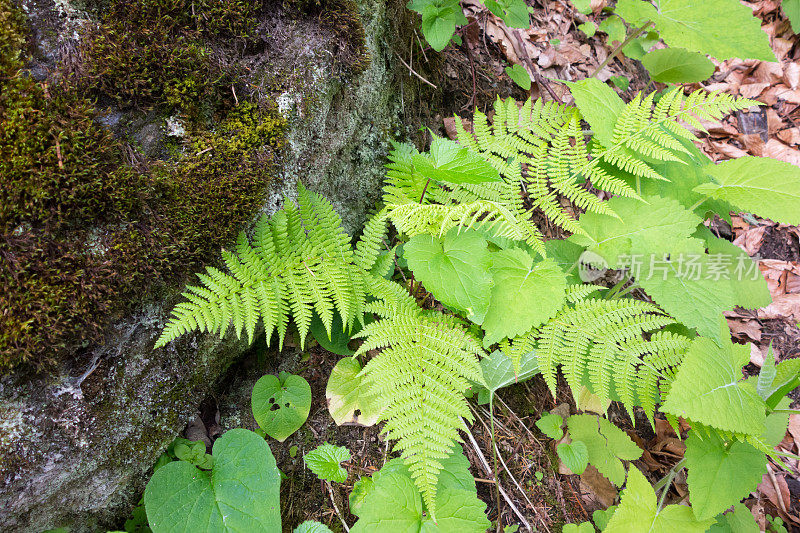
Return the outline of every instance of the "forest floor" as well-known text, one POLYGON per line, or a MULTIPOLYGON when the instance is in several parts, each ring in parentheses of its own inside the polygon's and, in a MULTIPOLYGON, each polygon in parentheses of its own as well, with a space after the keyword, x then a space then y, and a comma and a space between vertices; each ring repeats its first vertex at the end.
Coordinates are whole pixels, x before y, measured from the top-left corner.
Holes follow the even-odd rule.
MULTIPOLYGON (((542 435, 533 423, 545 412, 576 412, 576 403, 564 385, 555 399, 539 377, 499 391, 494 408, 498 452, 498 481, 484 465, 492 462, 489 407, 471 400, 475 420, 463 444, 490 519, 506 525, 520 524, 519 531, 560 531, 562 524, 590 519, 592 511, 610 506, 618 491, 591 466, 582 476, 570 475, 559 463, 552 440, 542 435), (498 502, 493 486, 497 481, 504 491, 498 502)), ((433 80, 445 94, 441 116, 469 115, 476 107, 489 114, 496 95, 525 99, 529 95, 510 80, 503 70, 507 65, 525 63, 545 80, 532 86, 530 97, 569 100, 566 86, 556 81, 582 79, 595 72, 615 44, 603 33, 588 37, 576 27, 588 20, 598 20, 607 0, 592 0, 593 15, 578 14, 566 0, 533 5, 533 25, 527 30, 510 30, 475 0, 462 3, 471 22, 461 30, 463 45, 445 48, 439 75, 433 80)), ((310 382, 314 400, 306 429, 271 447, 286 478, 282 485, 282 513, 287 531, 306 519, 317 519, 336 531, 344 530, 333 504, 349 525, 357 519, 349 513, 347 497, 358 477, 375 473, 391 455, 391 449, 376 427, 335 426, 327 411, 324 394, 328 375, 339 357, 316 347, 309 349, 296 371, 310 382), (329 490, 302 464, 302 455, 325 441, 350 448, 354 459, 344 465, 349 473, 348 481, 329 490)), ((800 37, 793 33, 776 0, 745 2, 762 21, 779 63, 733 60, 716 63, 716 72, 706 83, 687 85, 688 90, 703 88, 758 100, 766 104, 755 111, 737 113, 699 133, 702 148, 714 162, 749 155, 772 157, 800 166, 800 37)), ((774 303, 760 310, 737 310, 726 316, 735 342, 751 344, 751 361, 744 371, 756 375, 771 347, 777 361, 800 356, 800 229, 745 215, 733 215, 732 224, 716 219, 710 228, 757 259, 761 274, 767 279, 774 303)), ((779 516, 790 530, 800 530, 800 478, 797 461, 788 460, 788 470, 772 462, 757 490, 745 501, 763 530, 768 516, 779 516)), ((609 415, 645 452, 635 464, 655 482, 683 457, 686 446, 665 420, 657 419, 654 428, 643 418, 633 424, 625 413, 612 405, 609 415)), ((661 90, 665 85, 652 82, 639 63, 619 55, 596 75, 617 85, 627 100, 641 90, 661 90)), ((786 436, 780 446, 785 452, 800 453, 800 415, 792 415, 786 436)), ((428 48, 408 57, 409 77, 418 75, 434 52, 428 48)), ((669 500, 679 502, 688 495, 685 476, 676 478, 669 500)), ((452 119, 442 119, 430 127, 453 136, 452 119)))

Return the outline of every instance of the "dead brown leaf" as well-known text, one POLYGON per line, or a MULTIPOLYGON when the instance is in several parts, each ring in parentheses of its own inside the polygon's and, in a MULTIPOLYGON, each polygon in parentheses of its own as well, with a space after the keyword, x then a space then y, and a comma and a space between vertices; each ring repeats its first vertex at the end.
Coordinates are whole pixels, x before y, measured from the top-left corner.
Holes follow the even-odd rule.
POLYGON ((800 321, 800 294, 784 294, 773 299, 773 302, 766 307, 758 310, 759 318, 769 319, 780 318, 790 318, 796 321, 800 321))
POLYGON ((616 499, 618 492, 612 483, 606 478, 593 466, 589 465, 580 477, 581 483, 581 491, 591 496, 605 508, 611 506, 616 499))
POLYGON ((756 320, 733 320, 729 318, 727 321, 732 334, 741 338, 742 340, 760 342, 762 335, 761 326, 756 320))

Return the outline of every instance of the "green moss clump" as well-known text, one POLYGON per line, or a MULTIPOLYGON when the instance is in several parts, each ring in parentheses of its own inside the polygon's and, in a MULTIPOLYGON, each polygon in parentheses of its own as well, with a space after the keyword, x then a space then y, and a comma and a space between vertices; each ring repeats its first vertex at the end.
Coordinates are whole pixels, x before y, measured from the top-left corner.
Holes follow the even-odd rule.
POLYGON ((213 133, 195 124, 190 139, 173 162, 155 162, 144 170, 136 170, 126 163, 122 142, 100 126, 93 106, 72 87, 64 84, 49 86, 35 81, 22 69, 23 16, 8 0, 0 0, 0 20, 16 22, 1 28, 4 39, 0 55, 0 229, 0 373, 22 366, 43 371, 68 355, 101 339, 107 325, 164 287, 219 256, 220 247, 232 241, 236 233, 263 203, 274 172, 274 158, 283 143, 285 121, 274 108, 261 108, 246 102, 231 109, 213 133))
POLYGON ((255 30, 256 3, 242 0, 116 0, 104 8, 100 26, 88 36, 83 54, 87 59, 80 77, 84 86, 95 94, 113 99, 123 106, 134 105, 143 107, 163 105, 190 115, 208 114, 221 107, 229 107, 234 101, 231 88, 237 77, 230 67, 223 68, 208 43, 220 36, 249 42, 255 30))

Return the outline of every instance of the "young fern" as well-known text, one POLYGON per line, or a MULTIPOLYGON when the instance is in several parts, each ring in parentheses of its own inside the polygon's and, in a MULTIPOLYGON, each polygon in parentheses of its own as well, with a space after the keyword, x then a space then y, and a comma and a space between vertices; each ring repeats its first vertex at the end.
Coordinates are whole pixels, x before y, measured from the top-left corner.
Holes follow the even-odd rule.
POLYGON ((441 461, 450 455, 456 442, 460 441, 459 432, 463 425, 462 419, 473 420, 464 394, 471 382, 484 383, 479 361, 484 352, 479 341, 467 332, 455 319, 434 311, 423 311, 404 296, 389 289, 383 305, 368 304, 383 317, 379 321, 369 324, 356 336, 366 339, 355 355, 361 355, 378 348, 381 352, 372 358, 362 371, 377 403, 386 406, 380 417, 386 422, 384 429, 389 438, 397 441, 396 445, 435 520, 437 480, 442 469, 441 461))
MULTIPOLYGON (((201 286, 187 286, 183 296, 188 300, 175 305, 172 316, 155 345, 160 347, 188 332, 195 330, 214 332, 223 337, 231 323, 238 338, 244 330, 252 343, 258 320, 262 320, 268 344, 274 330, 278 332, 279 346, 283 343, 290 316, 298 327, 302 345, 315 313, 319 316, 330 334, 334 313, 338 313, 343 323, 348 326, 363 319, 365 298, 365 282, 370 275, 359 266, 366 263, 369 253, 354 254, 349 237, 341 227, 341 219, 326 200, 298 184, 298 206, 289 202, 271 218, 264 216, 257 223, 252 244, 240 233, 235 252, 222 251, 229 274, 208 266, 206 274, 198 274, 201 286)), ((360 250, 369 249, 364 244, 360 250)))
POLYGON ((689 343, 686 337, 660 330, 645 338, 648 333, 673 323, 673 320, 652 304, 631 299, 608 300, 585 298, 593 292, 579 286, 568 291, 568 304, 553 318, 540 328, 514 339, 509 350, 509 357, 517 364, 523 354, 535 349, 540 370, 551 391, 555 392, 557 370, 560 366, 570 388, 576 394, 585 384, 603 400, 620 400, 631 414, 635 405, 642 407, 652 420, 662 381, 671 382, 673 373, 689 343))

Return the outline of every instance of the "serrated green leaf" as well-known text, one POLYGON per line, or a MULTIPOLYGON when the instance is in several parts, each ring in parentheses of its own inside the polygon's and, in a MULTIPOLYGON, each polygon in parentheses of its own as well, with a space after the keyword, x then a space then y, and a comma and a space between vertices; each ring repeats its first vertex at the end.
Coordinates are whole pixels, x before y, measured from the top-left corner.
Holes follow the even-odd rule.
POLYGON ((414 165, 414 170, 425 178, 455 184, 476 184, 502 181, 497 170, 483 158, 449 139, 433 136, 430 151, 424 154, 414 154, 410 157, 414 165))
MULTIPOLYGON (((560 415, 551 413, 544 415, 535 422, 535 425, 547 436, 552 439, 560 439, 563 435, 563 431, 562 426, 564 421, 560 415)), ((587 461, 588 459, 588 451, 587 453, 587 461)))
POLYGON ((701 218, 681 206, 675 199, 655 197, 646 197, 644 202, 635 198, 615 197, 607 202, 608 206, 619 218, 603 214, 588 212, 581 216, 580 223, 586 234, 574 234, 568 240, 602 256, 613 267, 619 266, 620 256, 629 255, 633 244, 640 250, 668 250, 680 244, 693 234, 701 218))
POLYGON ((281 442, 301 427, 308 417, 311 403, 311 390, 307 381, 300 376, 281 372, 279 377, 272 375, 265 375, 256 382, 252 395, 252 412, 257 423, 269 436, 281 442))
POLYGON ((782 398, 800 385, 800 359, 796 358, 783 361, 777 365, 775 377, 769 387, 762 390, 761 394, 767 394, 766 402, 769 408, 774 409, 782 398))
POLYGON ((413 237, 404 247, 404 255, 412 272, 436 298, 445 305, 464 312, 469 319, 477 323, 482 322, 489 306, 492 280, 489 270, 490 254, 487 241, 476 231, 461 231, 457 228, 451 228, 443 239, 425 234, 420 234, 413 237))
POLYGON ((588 465, 589 459, 588 449, 585 443, 579 440, 574 440, 570 443, 561 443, 556 447, 557 454, 566 467, 574 474, 579 475, 583 473, 588 465))
POLYGON ((594 36, 598 28, 597 24, 592 21, 587 21, 587 22, 579 25, 578 28, 581 31, 588 37, 594 36))
POLYGON ((653 21, 663 40, 671 47, 677 47, 713 56, 721 60, 736 58, 775 61, 767 36, 761 29, 760 20, 753 16, 752 10, 735 0, 710 0, 699 4, 693 0, 658 0, 653 4, 640 0, 619 0, 615 10, 625 21, 634 26, 640 26, 649 21, 653 21))
POLYGON ((570 436, 573 441, 582 441, 587 447, 589 463, 593 465, 597 470, 617 486, 621 486, 625 480, 625 469, 621 460, 635 461, 642 455, 642 451, 623 431, 612 424, 605 418, 585 414, 571 416, 567 421, 570 436))
POLYGON ((680 48, 656 49, 646 54, 641 60, 653 80, 662 83, 693 83, 702 81, 707 79, 713 74, 715 69, 714 65, 705 55, 680 48))
POLYGON ((293 533, 334 533, 326 526, 318 522, 314 521, 305 521, 296 528, 293 533))
POLYGON ((474 492, 450 486, 445 486, 437 490, 437 522, 433 521, 431 517, 423 514, 423 507, 420 494, 410 477, 398 471, 383 474, 374 480, 374 484, 367 494, 360 509, 360 518, 351 529, 351 533, 370 533, 374 531, 384 531, 416 533, 484 533, 490 524, 485 515, 485 503, 478 499, 474 492))
POLYGON ((696 520, 690 507, 679 505, 668 505, 659 511, 655 493, 652 487, 645 477, 637 468, 631 467, 626 487, 623 491, 621 502, 605 529, 603 533, 674 533, 678 530, 682 533, 704 533, 714 521, 713 519, 701 521, 696 520))
POLYGON ((765 430, 765 403, 756 392, 754 383, 741 381, 741 369, 749 360, 750 349, 746 346, 733 345, 729 338, 720 346, 710 339, 701 337, 694 340, 688 350, 662 407, 662 412, 681 417, 724 431, 760 436, 765 430))
POLYGON ((476 384, 479 392, 478 401, 482 404, 489 402, 489 395, 504 387, 526 380, 539 373, 537 359, 534 351, 529 352, 520 357, 519 367, 516 372, 512 361, 507 355, 500 350, 495 351, 480 361, 481 368, 487 387, 476 384))
POLYGON ((441 2, 441 7, 432 3, 425 5, 422 11, 422 29, 424 37, 434 50, 440 52, 445 48, 452 38, 459 20, 460 9, 458 2, 441 2))
POLYGON ((770 343, 767 354, 764 359, 764 362, 759 372, 757 379, 757 385, 756 392, 766 401, 774 391, 772 390, 772 386, 775 380, 777 374, 774 353, 773 354, 772 344, 770 343))
POLYGON ((635 242, 632 248, 632 258, 637 258, 641 263, 636 279, 641 287, 667 312, 688 327, 695 328, 700 334, 719 341, 724 335, 719 327, 719 320, 723 312, 734 307, 734 292, 730 280, 709 278, 706 274, 714 269, 711 257, 705 253, 705 245, 697 239, 691 238, 672 248, 639 246, 635 242))
POLYGON ((717 522, 711 526, 708 533, 759 533, 760 530, 750 510, 743 503, 736 503, 733 510, 717 517, 717 522))
POLYGON ((242 429, 232 429, 215 441, 213 448, 214 465, 211 473, 204 472, 184 461, 171 462, 154 473, 145 490, 144 498, 149 524, 154 533, 192 533, 200 531, 234 532, 247 531, 281 531, 279 492, 280 479, 274 458, 267 443, 255 433, 242 429))
POLYGON ((508 27, 526 29, 530 26, 530 21, 528 8, 524 0, 488 0, 485 3, 492 13, 501 18, 508 27))
POLYGON ((486 334, 484 342, 487 346, 499 341, 506 337, 512 337, 526 332, 552 317, 564 303, 566 284, 565 275, 551 259, 536 263, 528 252, 520 249, 509 249, 491 253, 491 272, 494 284, 492 288, 489 306, 482 324, 486 334))
MULTIPOLYGON (((748 309, 756 309, 768 305, 772 301, 766 281, 760 271, 756 262, 743 250, 729 241, 711 236, 713 237, 705 240, 709 256, 709 264, 714 266, 714 270, 704 275, 730 280, 733 296, 733 303, 737 306, 748 309)), ((701 228, 707 231, 706 227, 701 228)))
POLYGON ((687 439, 685 455, 692 508, 697 519, 702 520, 712 518, 749 494, 757 486, 766 470, 766 456, 749 444, 736 441, 729 443, 724 442, 715 431, 701 438, 697 432, 692 431, 687 439))
POLYGON ((605 146, 611 146, 616 119, 625 110, 625 103, 612 88, 594 77, 574 82, 566 82, 582 116, 590 125, 594 133, 594 138, 605 146))
POLYGON ((326 442, 304 455, 304 461, 307 467, 321 480, 332 481, 343 483, 347 480, 347 472, 339 463, 351 460, 351 455, 349 451, 346 447, 333 445, 326 442))
POLYGON ((715 182, 696 186, 694 191, 716 199, 720 199, 730 203, 742 211, 750 212, 786 224, 800 224, 800 168, 785 162, 769 158, 747 156, 715 164, 708 165, 705 169, 715 182))
POLYGON ((526 69, 522 65, 516 64, 510 67, 506 67, 505 71, 513 81, 523 89, 527 91, 531 89, 531 79, 526 69))
POLYGON ((374 396, 369 392, 369 387, 360 374, 362 367, 357 359, 346 358, 337 362, 330 374, 326 388, 326 398, 329 412, 337 425, 351 425, 372 426, 377 422, 382 409, 376 404, 374 396))
POLYGON ((600 531, 604 531, 612 517, 618 506, 614 505, 606 509, 601 509, 597 510, 592 513, 592 519, 595 524, 600 531))

